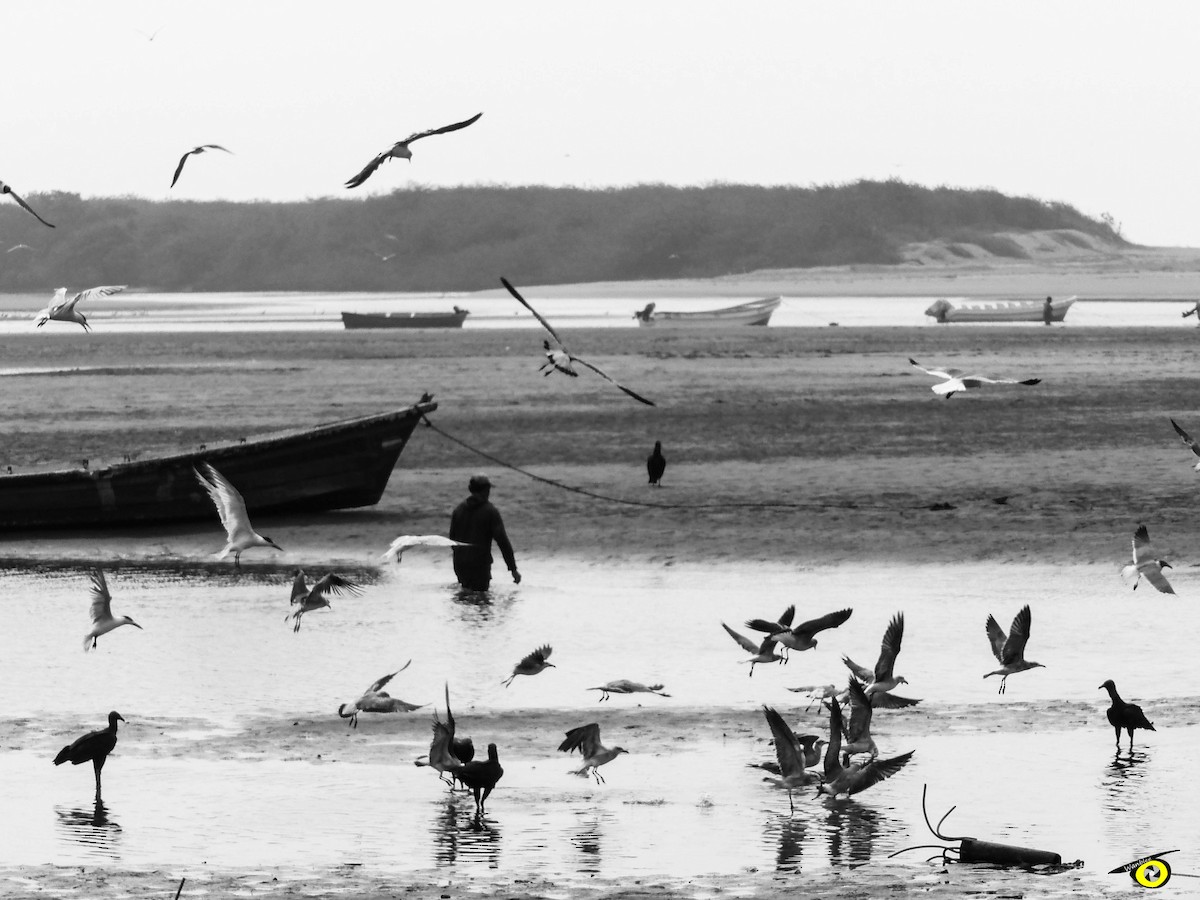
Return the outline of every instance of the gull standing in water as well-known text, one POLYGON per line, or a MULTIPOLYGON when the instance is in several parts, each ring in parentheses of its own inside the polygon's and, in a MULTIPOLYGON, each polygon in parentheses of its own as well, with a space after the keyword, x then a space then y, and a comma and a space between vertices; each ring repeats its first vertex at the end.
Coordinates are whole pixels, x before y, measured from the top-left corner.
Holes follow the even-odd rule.
POLYGON ((291 604, 300 604, 299 609, 285 617, 285 621, 294 619, 294 632, 299 632, 303 615, 315 609, 331 607, 327 595, 340 595, 344 593, 358 595, 363 592, 360 585, 334 573, 327 574, 317 581, 310 589, 307 584, 304 571, 298 569, 294 579, 291 596, 291 604))
POLYGON ((409 148, 410 144, 422 138, 454 131, 464 128, 474 123, 482 116, 482 112, 466 120, 442 127, 414 133, 403 140, 397 142, 388 150, 380 153, 357 174, 345 183, 346 188, 353 188, 359 186, 367 180, 383 162, 391 158, 402 158, 411 161, 412 154, 409 148))
POLYGON ((85 331, 90 331, 86 317, 75 309, 80 301, 113 295, 124 290, 126 285, 94 287, 77 293, 68 300, 66 287, 60 287, 47 307, 37 314, 35 325, 40 328, 49 321, 58 321, 71 322, 81 325, 85 331))
POLYGON ((448 548, 458 546, 471 546, 468 544, 438 535, 401 535, 395 539, 381 557, 383 561, 392 560, 399 566, 403 553, 409 548, 418 546, 441 547, 448 548))
POLYGON ((1002 676, 998 693, 1005 693, 1007 676, 1044 665, 1024 659, 1025 647, 1030 635, 1031 619, 1031 611, 1029 605, 1025 605, 1014 618, 1007 637, 993 616, 989 614, 985 627, 993 653, 1001 664, 1001 668, 985 674, 984 678, 998 674, 1002 676))
POLYGON ((1123 728, 1128 732, 1129 740, 1129 748, 1132 753, 1133 746, 1133 736, 1134 730, 1139 728, 1155 731, 1153 723, 1149 722, 1140 706, 1123 701, 1119 695, 1112 679, 1108 679, 1097 688, 1107 690, 1112 703, 1107 711, 1107 718, 1110 724, 1114 727, 1116 736, 1116 746, 1119 752, 1120 746, 1120 735, 1123 728))
POLYGON ((771 730, 778 764, 779 780, 775 783, 787 790, 791 815, 794 811, 793 790, 804 786, 818 780, 818 775, 806 771, 806 760, 796 743, 795 736, 775 709, 765 705, 763 709, 766 720, 771 730))
POLYGON ((889 624, 882 641, 880 654, 873 670, 856 664, 848 656, 843 656, 843 663, 866 685, 865 692, 868 697, 881 692, 889 692, 902 683, 908 683, 904 676, 894 676, 894 664, 901 647, 904 628, 903 612, 895 613, 889 624))
POLYGON ((1121 575, 1127 581, 1133 579, 1133 590, 1137 589, 1140 580, 1143 576, 1160 592, 1174 594, 1174 590, 1163 574, 1162 568, 1173 568, 1166 560, 1156 558, 1154 550, 1150 544, 1148 530, 1144 524, 1140 524, 1136 530, 1132 539, 1133 563, 1122 568, 1121 575))
POLYGON ((552 646, 544 645, 525 656, 514 668, 509 678, 501 682, 504 686, 508 687, 517 675, 536 675, 546 668, 555 666, 547 661, 552 652, 552 646))
POLYGON ((817 647, 818 642, 813 636, 823 630, 840 626, 852 615, 852 608, 847 608, 804 622, 792 629, 791 624, 795 611, 794 605, 788 607, 777 622, 771 622, 761 619, 752 619, 745 622, 746 626, 754 630, 767 633, 771 640, 791 650, 802 651, 817 647))
POLYGON ((572 364, 577 363, 593 371, 631 397, 646 405, 655 406, 656 404, 617 382, 600 368, 581 358, 571 354, 558 334, 545 318, 540 315, 506 279, 502 277, 501 281, 510 294, 529 310, 537 320, 549 333, 557 346, 553 348, 548 340, 543 342, 547 361, 538 369, 547 375, 557 371, 572 377, 578 376, 572 364))
POLYGON ((629 752, 621 747, 605 748, 600 741, 600 729, 598 723, 592 723, 587 725, 578 727, 566 732, 566 738, 557 749, 561 752, 570 752, 578 750, 583 758, 581 768, 569 773, 584 777, 588 775, 590 769, 598 784, 606 781, 598 771, 599 767, 611 761, 621 754, 629 752))
POLYGON ((731 637, 747 652, 753 654, 752 658, 742 661, 750 664, 749 674, 752 678, 754 666, 758 664, 785 661, 783 656, 777 653, 775 649, 777 645, 773 637, 767 636, 760 644, 756 644, 747 637, 735 631, 723 622, 722 626, 731 637))
POLYGON ((644 692, 655 694, 665 697, 672 696, 662 692, 664 684, 657 684, 647 685, 623 679, 607 682, 604 686, 586 688, 586 690, 595 690, 603 692, 599 701, 609 700, 612 693, 625 694, 644 692))
POLYGON ((1041 378, 1035 378, 1020 380, 1005 378, 992 378, 976 374, 968 374, 963 370, 955 368, 925 368, 909 357, 910 364, 924 373, 942 378, 942 382, 931 386, 931 390, 936 394, 943 396, 947 399, 955 393, 969 389, 977 389, 986 384, 1008 384, 1035 385, 1041 382, 1041 378))
POLYGON ((96 647, 98 637, 124 625, 131 625, 142 631, 141 626, 128 616, 114 617, 111 611, 111 598, 104 573, 100 568, 92 570, 90 574, 92 584, 90 613, 93 626, 83 639, 83 648, 85 652, 96 647))
POLYGON ((43 219, 8 185, 0 180, 0 195, 7 194, 11 196, 20 206, 35 217, 44 225, 48 227, 54 228, 55 226, 43 219))
MULTIPOLYGON (((1173 427, 1183 443, 1186 446, 1198 457, 1200 457, 1200 444, 1194 439, 1190 437, 1188 433, 1177 424, 1173 418, 1170 420, 1173 427)), ((1200 472, 1200 460, 1198 460, 1194 467, 1195 471, 1200 472)), ((1200 308, 1200 304, 1196 305, 1200 308)), ((1197 316, 1200 317, 1200 312, 1197 316)))
POLYGON ((845 765, 841 762, 843 722, 840 707, 835 702, 830 707, 830 738, 825 754, 824 767, 825 781, 819 786, 818 795, 825 794, 832 797, 849 796, 862 791, 895 774, 912 758, 914 751, 884 760, 873 758, 865 763, 852 763, 845 765))
POLYGON ((196 147, 188 151, 181 156, 174 174, 170 187, 174 187, 183 169, 186 162, 190 156, 202 154, 208 150, 220 150, 227 153, 232 154, 228 149, 220 145, 212 144, 204 144, 196 147))
POLYGON ((215 557, 219 560, 234 552, 235 568, 240 568, 240 554, 253 547, 266 546, 282 551, 270 538, 256 533, 251 526, 243 496, 225 477, 207 462, 201 462, 200 466, 205 471, 194 470, 198 480, 210 496, 219 514, 221 522, 227 533, 227 544, 215 557))
POLYGON ((101 771, 108 756, 115 747, 117 739, 117 721, 125 721, 121 715, 114 710, 108 714, 108 727, 82 736, 60 750, 53 762, 57 766, 69 761, 75 766, 87 761, 93 762, 95 780, 95 795, 98 801, 101 796, 101 771))
POLYGON ((360 712, 375 713, 383 713, 410 712, 421 707, 390 696, 387 692, 381 690, 393 677, 406 669, 411 663, 411 658, 401 669, 382 677, 372 684, 357 700, 339 705, 338 715, 343 718, 348 718, 350 726, 357 728, 357 717, 360 712))

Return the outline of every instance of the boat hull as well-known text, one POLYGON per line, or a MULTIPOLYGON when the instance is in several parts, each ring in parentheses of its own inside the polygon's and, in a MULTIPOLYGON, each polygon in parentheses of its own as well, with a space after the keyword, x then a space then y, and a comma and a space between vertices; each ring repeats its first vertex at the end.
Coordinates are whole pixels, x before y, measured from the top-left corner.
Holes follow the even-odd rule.
POLYGON ((370 506, 378 502, 400 455, 421 416, 437 408, 436 403, 423 402, 403 410, 327 424, 300 431, 286 432, 186 453, 124 463, 101 469, 76 469, 30 474, 0 475, 0 529, 91 527, 209 519, 216 519, 216 509, 193 471, 202 460, 211 464, 237 487, 251 513, 314 511, 370 506))
POLYGON ((713 327, 718 328, 748 326, 766 326, 781 302, 781 298, 775 297, 715 310, 687 312, 656 311, 653 304, 635 314, 641 327, 713 327))
POLYGON ((390 328, 412 329, 421 328, 461 328, 470 311, 463 310, 445 313, 435 312, 417 312, 361 313, 341 312, 344 329, 367 329, 390 328))
MULTIPOLYGON (((1040 301, 1010 301, 991 304, 971 304, 960 306, 954 306, 945 300, 940 300, 925 311, 926 315, 932 316, 940 323, 983 322, 1044 322, 1044 303, 1040 301)), ((1051 322, 1062 322, 1076 298, 1051 301, 1051 322)))

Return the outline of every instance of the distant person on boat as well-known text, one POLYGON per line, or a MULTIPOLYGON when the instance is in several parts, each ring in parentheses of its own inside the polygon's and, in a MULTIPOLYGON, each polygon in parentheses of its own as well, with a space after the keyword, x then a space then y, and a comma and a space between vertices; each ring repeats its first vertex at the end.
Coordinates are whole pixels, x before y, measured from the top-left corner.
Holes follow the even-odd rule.
POLYGON ((1052 322, 1053 313, 1052 304, 1052 298, 1048 295, 1044 301, 1043 310, 1043 324, 1049 326, 1052 322))
POLYGON ((1182 317, 1186 318, 1189 316, 1196 315, 1197 319, 1197 326, 1200 326, 1200 300, 1192 308, 1182 313, 1182 317))
POLYGON ((520 583, 521 577, 516 564, 512 546, 507 535, 498 509, 489 502, 491 483, 486 473, 471 476, 468 484, 469 496, 456 507, 452 513, 449 530, 449 538, 472 546, 452 548, 454 572, 462 588, 477 591, 486 591, 490 585, 492 560, 491 545, 494 540, 502 555, 515 583, 520 583))

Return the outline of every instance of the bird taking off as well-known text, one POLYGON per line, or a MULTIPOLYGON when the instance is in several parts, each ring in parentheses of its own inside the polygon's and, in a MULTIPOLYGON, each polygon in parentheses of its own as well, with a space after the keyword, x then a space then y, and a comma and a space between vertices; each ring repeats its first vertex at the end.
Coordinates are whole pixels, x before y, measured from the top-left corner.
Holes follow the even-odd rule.
POLYGON ((647 469, 649 480, 649 484, 661 487, 661 480, 666 468, 667 462, 661 451, 661 442, 656 440, 653 451, 647 459, 647 469))
POLYGON ((1174 590, 1163 574, 1162 568, 1173 568, 1166 560, 1156 558, 1156 553, 1150 544, 1148 530, 1144 524, 1139 524, 1132 539, 1133 563, 1122 568, 1121 575, 1126 581, 1133 580, 1133 589, 1135 590, 1143 577, 1160 592, 1174 594, 1174 590))
MULTIPOLYGON (((1188 447, 1197 457, 1200 457, 1200 446, 1195 439, 1191 438, 1187 432, 1176 423, 1174 419, 1170 419, 1172 426, 1180 438, 1184 445, 1188 447)), ((1200 472, 1200 459, 1198 459, 1194 467, 1195 471, 1200 472)))
POLYGON ((101 771, 108 756, 115 748, 117 737, 117 721, 125 721, 117 711, 111 711, 108 715, 108 727, 82 736, 60 750, 53 762, 57 766, 69 761, 75 766, 87 761, 93 762, 95 780, 95 796, 98 801, 101 796, 101 771))
POLYGON ((90 612, 92 627, 83 640, 83 648, 85 652, 96 647, 98 637, 124 625, 131 625, 141 630, 141 626, 128 616, 115 617, 111 611, 111 598, 104 573, 101 569, 97 568, 90 573, 92 583, 90 612))
POLYGON ((359 595, 363 591, 359 584, 334 573, 328 573, 320 579, 309 589, 303 570, 297 570, 294 578, 290 601, 292 605, 299 604, 299 608, 285 617, 285 622, 289 619, 294 620, 293 632, 298 632, 301 626, 302 618, 306 613, 316 609, 330 607, 328 596, 346 594, 359 595))
POLYGON ((1030 607, 1026 604, 1014 618, 1007 637, 1004 633, 993 616, 989 614, 985 627, 993 653, 1001 664, 1001 668, 985 674, 984 678, 998 674, 1002 676, 998 693, 1005 693, 1007 676, 1044 665, 1040 663, 1025 660, 1024 653, 1025 647, 1030 635, 1031 617, 1030 607))
POLYGON ((459 738, 456 734, 456 723, 450 706, 448 686, 447 682, 445 689, 447 715, 445 724, 440 720, 435 710, 433 727, 434 735, 428 755, 417 759, 415 765, 432 767, 451 788, 459 770, 474 759, 474 746, 471 737, 459 738))
POLYGON ((840 626, 852 615, 852 608, 846 608, 806 621, 795 627, 790 627, 796 609, 793 605, 788 607, 777 622, 772 622, 762 619, 751 619, 744 624, 751 629, 768 634, 769 639, 791 650, 802 651, 815 648, 819 642, 813 636, 821 631, 840 626))
POLYGON ((426 137, 450 132, 462 129, 474 123, 482 116, 482 112, 466 120, 442 127, 414 133, 403 140, 397 142, 388 150, 380 153, 357 174, 345 183, 346 188, 357 187, 364 183, 379 167, 383 162, 391 158, 403 158, 411 161, 412 155, 410 148, 411 143, 426 137))
POLYGON ((759 644, 755 644, 751 639, 733 630, 722 621, 722 626, 734 641, 747 652, 752 654, 751 658, 741 661, 750 664, 749 676, 752 677, 755 665, 773 662, 784 662, 784 657, 776 652, 776 643, 773 637, 769 635, 759 644))
POLYGON ((1129 748, 1132 753, 1134 730, 1138 728, 1155 731, 1154 724, 1148 721, 1140 706, 1123 701, 1119 695, 1112 679, 1108 679, 1097 688, 1107 690, 1112 703, 1107 711, 1107 718, 1110 724, 1114 727, 1116 736, 1116 746, 1119 752, 1120 746, 1120 735, 1123 728, 1127 731, 1129 739, 1129 748))
POLYGON ((791 814, 794 812, 793 790, 817 780, 817 774, 806 771, 806 758, 797 743, 796 737, 776 710, 771 707, 763 705, 764 715, 772 733, 780 777, 777 784, 787 790, 791 814))
POLYGON ((88 289, 77 293, 68 300, 66 287, 59 287, 49 305, 37 314, 35 325, 40 328, 49 321, 73 322, 82 326, 85 331, 90 331, 86 317, 75 308, 81 301, 114 295, 124 290, 126 285, 117 286, 101 286, 88 289))
POLYGON ((501 683, 506 687, 510 685, 517 675, 536 675, 546 668, 555 666, 547 661, 552 652, 552 646, 544 645, 525 656, 514 668, 511 675, 501 683))
POLYGON ((54 228, 55 226, 41 218, 25 201, 4 182, 0 181, 0 195, 7 194, 11 195, 16 202, 24 209, 35 217, 44 225, 48 227, 54 228))
POLYGON ((470 546, 469 544, 438 535, 401 535, 395 539, 381 557, 383 561, 392 560, 399 566, 403 553, 409 548, 419 546, 448 548, 458 546, 470 546))
POLYGON ((873 758, 864 763, 854 762, 844 765, 841 759, 842 749, 843 719, 840 706, 835 702, 830 705, 830 739, 825 751, 824 768, 824 782, 819 786, 818 795, 825 794, 831 797, 849 796, 862 791, 899 772, 913 756, 914 750, 885 760, 873 758))
POLYGON ((338 715, 343 718, 348 718, 350 726, 357 728, 357 717, 360 712, 373 713, 385 713, 410 712, 421 707, 390 696, 391 695, 381 689, 388 684, 393 677, 406 669, 411 663, 411 659, 400 669, 382 677, 376 681, 356 700, 338 705, 338 715))
POLYGON ((214 144, 206 144, 195 147, 182 155, 175 170, 170 187, 173 188, 178 180, 186 162, 190 156, 202 154, 208 150, 219 150, 231 154, 233 152, 222 146, 214 144))
POLYGON ((669 698, 671 696, 663 692, 664 684, 654 684, 648 685, 623 679, 611 681, 602 686, 585 688, 588 690, 602 691, 600 702, 610 699, 610 694, 629 694, 641 692, 650 693, 669 698))
POLYGON ((968 374, 963 370, 955 368, 925 368, 910 357, 908 362, 915 368, 927 374, 943 379, 942 382, 931 386, 931 390, 936 394, 943 396, 947 399, 955 393, 970 389, 977 389, 986 384, 1008 384, 1035 385, 1041 382, 1041 378, 1035 378, 1020 380, 1005 378, 992 378, 977 374, 968 374))
POLYGON ((552 347, 550 341, 543 341, 547 361, 539 369, 545 376, 557 371, 572 377, 578 377, 573 365, 577 363, 591 370, 637 401, 650 406, 656 406, 653 402, 617 382, 600 368, 581 358, 571 354, 558 334, 548 321, 537 312, 513 286, 507 279, 502 277, 501 281, 510 294, 528 309, 552 337, 556 346, 552 347))
POLYGON ((233 551, 235 560, 235 567, 240 568, 240 554, 253 547, 266 546, 282 551, 270 538, 256 533, 251 526, 243 496, 225 477, 207 462, 200 462, 202 471, 194 470, 197 478, 214 503, 227 534, 226 546, 215 556, 220 560, 233 551))
POLYGON ((897 613, 893 617, 888 626, 881 644, 880 654, 873 670, 854 663, 849 657, 843 656, 843 662, 855 675, 866 684, 865 691, 868 697, 881 692, 889 692, 902 683, 908 683, 904 676, 894 676, 894 664, 901 647, 904 629, 904 613, 897 613))
POLYGON ((566 732, 566 739, 558 746, 559 751, 568 753, 578 750, 583 758, 582 767, 569 773, 586 777, 590 771, 598 784, 606 781, 599 772, 599 767, 611 761, 621 754, 629 752, 621 747, 606 748, 601 744, 599 723, 592 723, 587 725, 577 727, 566 732))

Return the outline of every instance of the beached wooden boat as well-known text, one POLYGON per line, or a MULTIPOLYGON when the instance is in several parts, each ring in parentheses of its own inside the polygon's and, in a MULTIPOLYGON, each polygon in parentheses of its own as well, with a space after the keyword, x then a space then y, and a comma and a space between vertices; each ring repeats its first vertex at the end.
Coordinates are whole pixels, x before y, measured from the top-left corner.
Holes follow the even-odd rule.
MULTIPOLYGON (((925 314, 933 317, 940 323, 963 322, 1044 322, 1044 300, 1001 301, 992 303, 954 303, 944 298, 938 300, 925 310, 925 314)), ((1073 296, 1065 299, 1051 300, 1051 322, 1061 322, 1077 298, 1073 296)))
POLYGON ((407 312, 363 313, 341 312, 343 324, 346 329, 406 328, 461 328, 470 311, 454 306, 452 312, 407 312))
POLYGON ((781 297, 771 297, 719 309, 703 311, 656 311, 656 304, 652 302, 634 314, 640 326, 669 327, 692 326, 707 327, 766 326, 771 316, 781 303, 781 297))
POLYGON ((48 472, 0 474, 0 529, 110 526, 184 520, 217 520, 214 505, 193 472, 198 463, 206 460, 230 480, 243 495, 250 513, 327 510, 368 506, 378 502, 401 453, 422 415, 438 408, 436 403, 423 401, 405 409, 218 445, 194 451, 126 462, 105 468, 76 468, 48 472))

